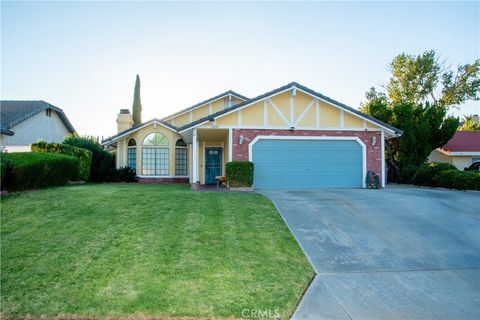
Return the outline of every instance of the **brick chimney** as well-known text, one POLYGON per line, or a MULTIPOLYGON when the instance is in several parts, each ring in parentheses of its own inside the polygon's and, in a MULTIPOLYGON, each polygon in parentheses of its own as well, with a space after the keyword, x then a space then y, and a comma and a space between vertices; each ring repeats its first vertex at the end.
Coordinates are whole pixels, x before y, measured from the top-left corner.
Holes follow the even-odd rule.
POLYGON ((117 117, 117 131, 118 133, 122 131, 126 130, 132 127, 133 125, 133 118, 131 114, 130 113, 129 109, 120 109, 120 112, 117 117))

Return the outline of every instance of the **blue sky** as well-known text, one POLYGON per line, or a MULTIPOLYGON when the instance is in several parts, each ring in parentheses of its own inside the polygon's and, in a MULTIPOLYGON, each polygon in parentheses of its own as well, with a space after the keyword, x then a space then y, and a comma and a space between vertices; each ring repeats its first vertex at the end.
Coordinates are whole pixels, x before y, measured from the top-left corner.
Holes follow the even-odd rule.
MULTIPOLYGON (((293 81, 298 82, 353 107, 358 107, 368 87, 385 85, 388 80, 388 66, 394 56, 402 52, 417 54, 432 48, 451 65, 470 63, 480 57, 480 2, 338 2, 280 3, 262 2, 233 3, 109 2, 1 2, 1 99, 19 99, 44 100, 64 109, 79 133, 106 136, 116 133, 115 119, 119 108, 131 108, 135 75, 140 74, 142 85, 143 120, 164 116, 230 89, 247 96, 253 97, 293 81)), ((468 102, 455 115, 480 113, 480 103, 468 102)))

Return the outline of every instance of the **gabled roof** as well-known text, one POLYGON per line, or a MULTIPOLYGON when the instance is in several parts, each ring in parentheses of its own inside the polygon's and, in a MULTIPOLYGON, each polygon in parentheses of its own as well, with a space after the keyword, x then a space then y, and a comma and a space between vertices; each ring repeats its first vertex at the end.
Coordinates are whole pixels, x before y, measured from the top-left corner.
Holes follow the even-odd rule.
POLYGON ((444 151, 449 152, 480 152, 480 131, 457 131, 454 135, 448 142, 448 143, 440 148, 444 151))
POLYGON ((273 90, 241 103, 225 109, 187 124, 178 128, 179 133, 208 121, 213 121, 215 118, 240 108, 257 102, 263 99, 289 89, 292 88, 296 88, 318 98, 366 119, 380 126, 388 129, 399 135, 403 134, 403 131, 385 123, 373 117, 363 113, 355 109, 317 92, 298 83, 293 82, 273 90))
POLYGON ((18 101, 2 100, 0 103, 0 116, 1 122, 0 126, 2 134, 13 135, 12 128, 39 113, 45 110, 50 109, 54 110, 58 115, 69 132, 74 134, 75 130, 62 109, 54 106, 44 101, 18 101))
POLYGON ((143 123, 120 132, 115 135, 102 140, 102 144, 106 144, 107 143, 112 142, 123 136, 140 129, 153 123, 156 123, 166 127, 176 132, 177 132, 177 127, 174 126, 162 120, 161 120, 154 118, 143 123))
POLYGON ((225 92, 208 99, 198 103, 194 105, 162 118, 162 120, 167 120, 186 112, 190 111, 204 105, 215 101, 226 96, 231 95, 235 97, 239 98, 243 100, 247 100, 250 99, 246 97, 235 92, 231 90, 229 90, 225 92))

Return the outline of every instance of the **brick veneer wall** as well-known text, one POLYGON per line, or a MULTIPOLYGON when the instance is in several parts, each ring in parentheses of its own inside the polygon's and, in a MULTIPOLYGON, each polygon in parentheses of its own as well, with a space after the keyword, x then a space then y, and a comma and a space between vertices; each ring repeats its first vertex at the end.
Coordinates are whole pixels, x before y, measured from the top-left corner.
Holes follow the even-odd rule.
POLYGON ((381 133, 377 131, 342 131, 320 130, 294 130, 296 131, 284 130, 256 129, 232 129, 232 156, 233 160, 249 160, 249 144, 255 137, 264 135, 281 136, 330 136, 353 137, 359 137, 366 146, 367 171, 373 171, 379 175, 381 182, 382 176, 381 153, 381 133), (239 138, 242 134, 245 139, 243 143, 239 145, 239 138), (371 142, 373 136, 376 136, 376 143, 373 147, 371 142))

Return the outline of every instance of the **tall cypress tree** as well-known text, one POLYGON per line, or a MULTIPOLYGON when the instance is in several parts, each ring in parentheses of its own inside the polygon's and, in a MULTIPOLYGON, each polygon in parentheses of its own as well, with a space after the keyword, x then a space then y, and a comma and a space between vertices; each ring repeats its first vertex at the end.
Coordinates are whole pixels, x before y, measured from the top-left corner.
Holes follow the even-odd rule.
POLYGON ((139 75, 136 75, 136 78, 134 90, 134 98, 133 102, 132 111, 134 126, 138 125, 142 123, 141 118, 141 114, 142 108, 140 96, 140 80, 139 75))

